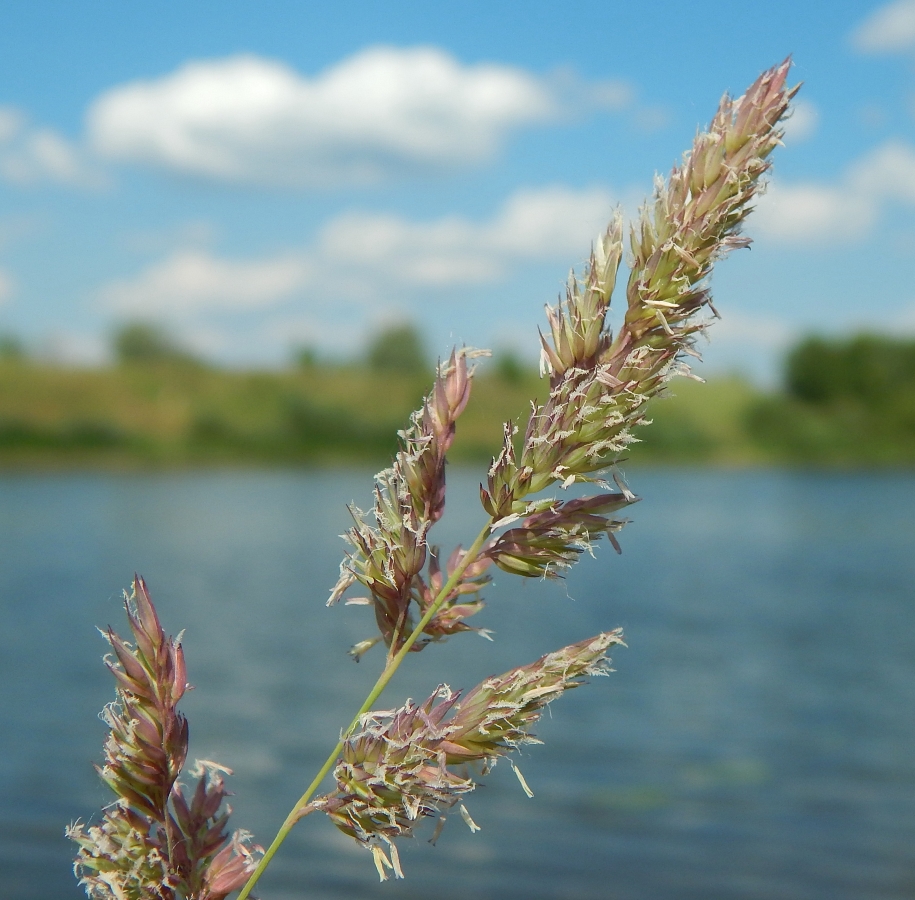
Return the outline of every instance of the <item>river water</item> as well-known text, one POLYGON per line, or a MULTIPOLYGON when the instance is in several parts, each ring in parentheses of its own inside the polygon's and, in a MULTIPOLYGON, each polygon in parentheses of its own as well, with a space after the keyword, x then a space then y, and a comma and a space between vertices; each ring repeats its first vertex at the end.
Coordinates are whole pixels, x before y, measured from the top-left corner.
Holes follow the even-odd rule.
MULTIPOLYGON (((525 747, 518 762, 536 797, 527 799, 508 765, 500 764, 465 802, 482 831, 474 835, 453 815, 434 848, 427 828, 401 848, 406 880, 379 885, 370 857, 317 815, 299 824, 260 884, 263 900, 388 898, 478 900, 758 900, 901 900, 915 896, 915 475, 632 470, 629 483, 645 499, 633 509, 619 558, 606 545, 559 583, 524 582, 498 573, 478 623, 495 631, 494 644, 466 634, 412 656, 383 699, 383 707, 428 695, 441 681, 460 688, 602 630, 622 626, 629 646, 614 653, 615 672, 559 699, 536 730, 544 745, 525 747)), ((72 876, 64 825, 90 816, 110 799, 93 772, 106 731, 96 714, 114 693, 100 658, 106 647, 93 626, 125 628, 119 597, 136 569, 147 579, 167 630, 184 634, 192 691, 182 705, 191 722, 191 754, 233 767, 233 821, 267 843, 375 679, 380 661, 377 649, 356 666, 344 651, 373 630, 370 612, 360 607, 323 607, 342 554, 347 502, 369 503, 370 471, 329 472, 7 475, 0 478, 0 892, 4 900, 75 900, 82 895, 72 876)), ((439 528, 443 544, 470 540, 481 524, 476 472, 450 472, 448 517, 439 528)))

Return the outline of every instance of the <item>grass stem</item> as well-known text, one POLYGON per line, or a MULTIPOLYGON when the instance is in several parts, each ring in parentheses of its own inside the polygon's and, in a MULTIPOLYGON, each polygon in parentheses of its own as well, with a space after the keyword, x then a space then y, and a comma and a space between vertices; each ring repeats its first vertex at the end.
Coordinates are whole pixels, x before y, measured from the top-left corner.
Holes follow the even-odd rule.
POLYGON ((385 689, 402 662, 427 625, 442 606, 468 566, 474 561, 490 534, 492 523, 491 518, 481 530, 432 603, 397 653, 386 664, 380 676, 346 730, 309 786, 293 807, 255 870, 239 894, 237 900, 247 900, 251 891, 296 823, 303 815, 303 811, 323 780, 332 769, 343 748, 343 741, 357 726, 361 717, 368 712, 385 689))

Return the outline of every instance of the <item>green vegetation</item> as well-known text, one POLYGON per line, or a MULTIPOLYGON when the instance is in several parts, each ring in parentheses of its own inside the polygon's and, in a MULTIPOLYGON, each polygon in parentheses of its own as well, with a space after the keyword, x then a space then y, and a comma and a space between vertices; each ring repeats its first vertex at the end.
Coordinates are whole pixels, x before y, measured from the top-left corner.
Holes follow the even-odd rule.
POLYGON ((368 348, 367 361, 369 368, 379 373, 396 373, 412 375, 431 374, 431 366, 426 358, 420 335, 413 327, 407 324, 401 324, 382 329, 373 339, 368 348))
MULTIPOLYGON (((295 364, 284 371, 233 371, 207 367, 165 333, 148 325, 130 325, 114 335, 117 365, 106 369, 66 369, 30 361, 14 337, 0 340, 0 466, 323 465, 356 462, 380 464, 395 451, 395 436, 428 387, 430 366, 417 333, 408 327, 392 329, 370 347, 363 363, 327 364, 305 348, 296 355, 295 364)), ((632 445, 628 458, 630 464, 811 465, 912 465, 915 461, 915 342, 864 335, 845 340, 806 339, 786 359, 784 391, 764 394, 737 377, 715 378, 703 385, 681 378, 672 383, 671 397, 652 402, 650 440, 632 445)), ((455 461, 484 462, 499 448, 502 420, 525 417, 531 400, 546 389, 532 368, 507 351, 482 362, 469 408, 462 418, 452 456, 455 461)))
POLYGON ((20 340, 13 335, 5 333, 0 333, 0 361, 5 360, 19 360, 24 359, 25 355, 24 348, 20 340))
POLYGON ((807 339, 793 349, 786 360, 786 393, 761 400, 751 408, 746 431, 767 454, 799 463, 838 465, 910 465, 915 462, 915 341, 868 335, 860 335, 844 340, 807 339))
POLYGON ((120 365, 142 365, 168 363, 192 365, 198 365, 199 361, 183 348, 175 338, 160 326, 143 322, 124 325, 114 333, 112 342, 115 357, 120 365))
MULTIPOLYGON (((0 465, 57 465, 80 464, 135 465, 262 464, 328 464, 357 461, 378 462, 390 456, 396 448, 396 431, 402 428, 428 388, 427 372, 378 371, 364 365, 308 365, 277 372, 224 371, 172 358, 126 364, 106 369, 67 369, 16 359, 0 359, 0 465)), ((495 375, 479 378, 475 401, 462 421, 455 458, 483 458, 499 445, 501 419, 521 414, 541 386, 533 371, 508 385, 495 375)))

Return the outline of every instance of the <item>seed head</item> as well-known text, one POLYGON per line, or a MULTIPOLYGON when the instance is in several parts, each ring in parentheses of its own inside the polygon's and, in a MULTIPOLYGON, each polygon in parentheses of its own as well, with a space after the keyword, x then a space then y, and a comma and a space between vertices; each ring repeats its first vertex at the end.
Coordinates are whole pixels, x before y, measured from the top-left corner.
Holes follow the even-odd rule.
MULTIPOLYGON (((606 651, 611 645, 623 643, 620 631, 602 634, 546 655, 533 663, 485 680, 464 697, 442 684, 422 705, 409 702, 395 711, 369 713, 360 720, 359 727, 346 739, 341 757, 334 772, 336 791, 314 800, 307 811, 324 810, 338 828, 372 851, 382 881, 390 870, 403 877, 393 839, 411 835, 417 823, 424 818, 440 815, 477 786, 467 772, 450 768, 463 763, 480 763, 485 771, 522 743, 537 741, 530 732, 546 705, 569 688, 577 687, 586 676, 609 672, 606 651)), ((462 815, 473 830, 479 829, 462 806, 462 815)))
MULTIPOLYGON (((427 531, 443 516, 445 501, 445 471, 446 455, 454 439, 457 419, 468 403, 473 373, 467 361, 486 352, 463 348, 453 351, 448 361, 439 367, 435 382, 421 409, 412 415, 410 427, 400 433, 401 447, 392 466, 376 475, 375 496, 372 514, 350 507, 355 525, 343 536, 353 549, 341 564, 340 577, 327 603, 333 604, 357 581, 368 589, 381 636, 388 646, 395 646, 412 628, 411 604, 425 596, 425 584, 420 577, 427 560, 427 531)), ((442 619, 433 634, 440 637, 445 633, 442 619)), ((421 641, 413 647, 418 650, 424 645, 421 641)))
POLYGON ((97 825, 72 824, 66 834, 80 847, 73 867, 91 900, 221 900, 245 882, 254 868, 260 848, 247 846, 250 836, 238 831, 231 841, 225 829, 231 809, 222 806, 227 794, 222 776, 230 770, 209 761, 198 762, 191 774, 200 779, 189 800, 178 780, 188 752, 188 723, 175 706, 188 687, 181 642, 165 636, 145 583, 136 576, 132 594, 124 599, 134 645, 123 640, 109 628, 105 634, 115 656, 105 662, 117 683, 117 699, 104 710, 103 717, 110 730, 105 746, 105 763, 96 770, 117 797, 97 825))
POLYGON ((680 166, 674 167, 667 182, 657 180, 653 201, 644 207, 630 234, 632 257, 624 322, 615 339, 605 323, 622 251, 622 226, 618 214, 596 243, 582 279, 570 276, 565 298, 547 313, 552 342, 542 339, 542 369, 551 376, 548 401, 532 410, 518 455, 514 448, 515 428, 507 424, 502 451, 494 461, 482 499, 487 512, 499 518, 531 514, 523 499, 558 482, 590 481, 613 464, 635 438, 632 429, 645 422, 645 406, 675 374, 688 374, 683 355, 695 355, 695 339, 708 325, 696 317, 706 306, 714 313, 708 283, 714 262, 730 250, 750 244, 739 232, 770 163, 768 157, 783 135, 779 126, 797 89, 785 85, 790 60, 762 74, 743 96, 735 100, 725 95, 707 132, 699 134, 680 166))

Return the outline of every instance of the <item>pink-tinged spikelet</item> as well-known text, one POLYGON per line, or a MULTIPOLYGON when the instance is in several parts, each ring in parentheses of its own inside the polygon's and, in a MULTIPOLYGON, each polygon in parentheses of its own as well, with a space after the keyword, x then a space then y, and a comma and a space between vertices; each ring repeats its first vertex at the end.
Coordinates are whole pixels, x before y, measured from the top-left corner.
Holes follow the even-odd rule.
MULTIPOLYGON (((386 879, 388 869, 403 877, 393 839, 410 835, 424 817, 439 816, 477 786, 471 776, 450 767, 466 763, 481 763, 485 771, 522 743, 536 742, 530 731, 547 704, 570 688, 578 686, 586 676, 609 672, 608 647, 622 643, 621 631, 604 633, 546 655, 535 662, 487 679, 463 697, 442 684, 422 705, 411 702, 392 712, 366 714, 344 743, 343 752, 334 771, 337 790, 313 801, 308 810, 323 810, 340 829, 372 851, 381 878, 386 879)), ((474 831, 478 828, 462 806, 462 816, 474 831)), ((530 792, 519 773, 522 786, 530 792)))
POLYGON ((115 655, 105 661, 117 683, 117 699, 102 712, 110 731, 105 746, 105 763, 96 769, 117 798, 96 825, 73 824, 66 833, 80 847, 73 867, 91 900, 221 900, 242 886, 254 869, 260 848, 250 846, 250 835, 238 831, 231 839, 225 829, 231 810, 222 804, 227 794, 222 776, 230 770, 209 761, 199 761, 191 773, 200 779, 189 799, 178 780, 188 752, 188 723, 176 707, 187 688, 184 655, 179 641, 166 637, 144 581, 137 577, 125 605, 134 645, 125 642, 109 628, 105 635, 115 655))
POLYGON ((739 232, 770 164, 768 157, 783 135, 779 126, 797 89, 785 85, 790 61, 764 72, 741 98, 724 97, 707 132, 699 134, 680 166, 674 167, 667 181, 658 180, 653 201, 644 207, 630 234, 632 264, 626 289, 627 308, 622 326, 615 338, 605 322, 623 249, 622 220, 617 216, 596 243, 582 279, 570 276, 565 298, 547 313, 552 342, 542 338, 542 370, 550 376, 549 400, 533 409, 517 459, 514 446, 515 427, 506 426, 503 450, 494 462, 482 498, 485 510, 498 519, 532 513, 524 499, 552 485, 594 480, 594 474, 609 468, 634 439, 633 427, 645 423, 645 405, 675 374, 688 374, 683 357, 696 354, 693 343, 708 323, 696 317, 705 309, 713 310, 708 281, 714 262, 729 250, 750 244, 739 232))

